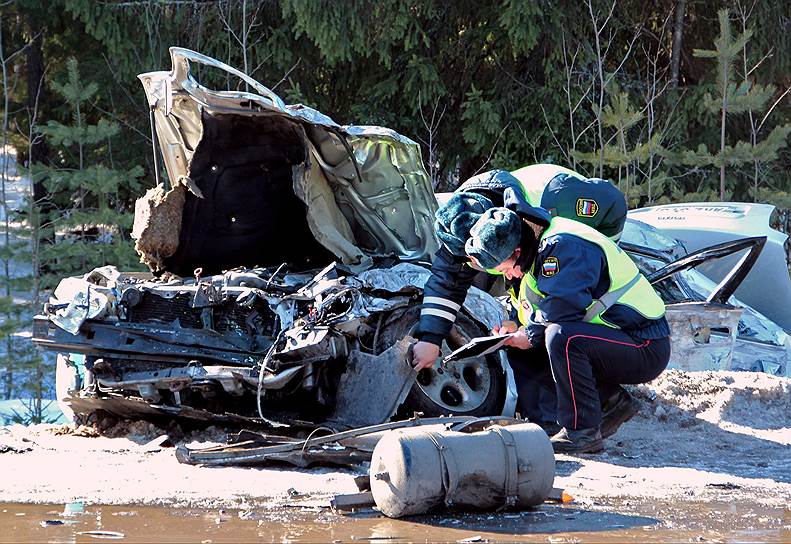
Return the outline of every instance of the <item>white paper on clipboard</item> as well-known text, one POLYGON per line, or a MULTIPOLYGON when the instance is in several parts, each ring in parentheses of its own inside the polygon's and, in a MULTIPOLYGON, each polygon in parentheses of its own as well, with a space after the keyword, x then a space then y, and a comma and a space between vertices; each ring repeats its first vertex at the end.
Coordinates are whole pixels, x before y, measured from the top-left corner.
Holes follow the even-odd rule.
POLYGON ((510 333, 508 334, 474 338, 469 342, 456 350, 444 358, 442 362, 446 363, 462 359, 489 354, 503 347, 505 341, 517 333, 510 333))

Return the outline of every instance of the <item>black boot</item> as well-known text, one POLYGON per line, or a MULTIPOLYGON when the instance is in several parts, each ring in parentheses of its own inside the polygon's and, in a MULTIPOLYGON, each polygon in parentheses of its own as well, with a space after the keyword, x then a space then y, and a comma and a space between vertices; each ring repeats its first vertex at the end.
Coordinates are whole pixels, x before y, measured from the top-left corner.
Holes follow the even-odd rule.
POLYGON ((626 390, 622 389, 620 391, 608 399, 602 407, 602 415, 601 432, 603 439, 613 435, 621 425, 636 415, 639 411, 641 406, 639 401, 631 396, 626 390))
POLYGON ((603 445, 602 436, 599 427, 594 428, 571 430, 564 428, 550 439, 555 453, 597 453, 603 451, 603 445))
POLYGON ((561 426, 557 422, 551 421, 536 421, 534 423, 541 427, 544 431, 550 438, 556 434, 561 430, 561 426))

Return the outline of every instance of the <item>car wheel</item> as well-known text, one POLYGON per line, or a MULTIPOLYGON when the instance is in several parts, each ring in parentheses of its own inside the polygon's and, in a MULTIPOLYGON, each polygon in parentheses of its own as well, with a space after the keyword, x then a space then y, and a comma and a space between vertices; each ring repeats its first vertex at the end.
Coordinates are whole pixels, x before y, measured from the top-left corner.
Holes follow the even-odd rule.
MULTIPOLYGON (((444 365, 439 361, 432 368, 424 369, 419 372, 415 383, 399 411, 399 415, 410 416, 415 412, 421 412, 427 417, 452 414, 477 416, 498 415, 502 412, 506 389, 506 377, 496 354, 466 359, 444 365)), ((377 354, 382 352, 404 337, 415 333, 419 321, 420 307, 412 307, 395 311, 384 320, 378 332, 374 348, 377 354)), ((459 314, 448 338, 442 345, 441 357, 446 356, 475 337, 487 335, 486 331, 463 313, 459 314)))

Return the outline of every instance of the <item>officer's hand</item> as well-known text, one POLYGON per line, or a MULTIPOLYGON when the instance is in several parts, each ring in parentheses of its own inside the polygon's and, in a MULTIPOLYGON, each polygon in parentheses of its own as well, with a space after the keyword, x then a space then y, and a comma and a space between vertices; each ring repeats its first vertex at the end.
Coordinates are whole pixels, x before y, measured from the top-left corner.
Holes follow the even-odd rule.
POLYGON ((492 335, 503 335, 516 332, 518 330, 518 326, 515 322, 507 320, 507 321, 502 322, 499 326, 495 326, 492 330, 492 335))
POLYGON ((440 348, 438 345, 424 341, 419 341, 413 345, 413 352, 412 365, 416 371, 432 367, 438 358, 440 353, 440 348))
POLYGON ((519 349, 528 349, 532 347, 532 345, 524 327, 519 327, 515 335, 507 339, 504 344, 506 346, 513 347, 519 349))

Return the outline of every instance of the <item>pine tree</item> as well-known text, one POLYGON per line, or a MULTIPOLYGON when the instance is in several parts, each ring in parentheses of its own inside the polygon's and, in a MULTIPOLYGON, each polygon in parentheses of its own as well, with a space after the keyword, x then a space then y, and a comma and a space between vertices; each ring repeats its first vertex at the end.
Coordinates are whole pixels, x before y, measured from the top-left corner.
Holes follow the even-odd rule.
POLYGON ((113 169, 111 140, 120 132, 118 126, 102 118, 92 125, 87 107, 99 90, 95 83, 85 83, 79 73, 77 61, 72 58, 67 61, 66 79, 65 83, 53 83, 54 91, 63 97, 72 114, 72 124, 65 124, 51 120, 39 130, 47 136, 50 145, 58 149, 59 167, 34 165, 34 178, 43 180, 55 211, 47 214, 42 223, 42 236, 54 231, 55 244, 42 245, 40 262, 45 271, 43 285, 51 288, 57 279, 67 275, 84 273, 97 266, 112 264, 127 270, 139 267, 128 233, 133 221, 132 211, 126 209, 118 194, 122 192, 139 192, 142 167, 136 166, 128 170, 113 169))
POLYGON ((711 50, 695 49, 693 53, 696 57, 717 59, 717 68, 716 89, 714 95, 707 93, 703 102, 704 111, 720 114, 720 148, 718 153, 711 152, 704 143, 695 150, 682 153, 682 160, 685 164, 698 167, 712 165, 720 168, 719 198, 724 201, 729 192, 726 186, 726 166, 733 166, 746 163, 763 163, 777 160, 779 150, 787 145, 787 137, 791 130, 791 124, 776 126, 764 140, 750 142, 740 141, 733 145, 727 145, 727 117, 734 114, 764 110, 775 91, 774 86, 753 84, 747 77, 737 85, 736 78, 735 62, 753 35, 753 31, 749 28, 734 38, 731 26, 729 9, 723 9, 718 12, 720 35, 714 40, 715 49, 711 50))

